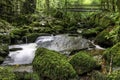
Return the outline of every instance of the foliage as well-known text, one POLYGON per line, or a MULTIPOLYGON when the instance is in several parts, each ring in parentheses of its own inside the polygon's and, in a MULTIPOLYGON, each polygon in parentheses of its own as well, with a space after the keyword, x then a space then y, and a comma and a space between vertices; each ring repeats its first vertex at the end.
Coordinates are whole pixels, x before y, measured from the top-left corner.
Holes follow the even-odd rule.
POLYGON ((16 80, 16 77, 14 73, 8 68, 6 68, 0 67, 0 80, 16 80))
POLYGON ((119 80, 120 78, 120 71, 118 70, 119 71, 114 71, 110 74, 107 75, 107 80, 119 80))
POLYGON ((91 77, 92 79, 90 80, 106 80, 107 78, 105 77, 107 76, 98 71, 94 71, 91 73, 91 77))
POLYGON ((11 10, 13 5, 11 0, 3 0, 1 1, 0 2, 0 18, 7 20, 11 20, 9 19, 13 17, 10 17, 13 15, 12 10, 11 10))
POLYGON ((52 27, 52 31, 54 31, 56 33, 60 33, 65 32, 62 30, 64 30, 63 26, 57 25, 53 25, 52 27))
POLYGON ((116 43, 120 41, 120 26, 116 26, 108 33, 110 34, 106 35, 107 40, 108 39, 110 39, 115 43, 116 43))
POLYGON ((77 73, 77 74, 81 75, 88 72, 92 70, 96 67, 97 67, 96 60, 93 59, 95 58, 93 58, 86 52, 78 52, 80 53, 76 53, 72 58, 70 61, 70 63, 76 71, 77 73))
POLYGON ((30 14, 35 12, 36 4, 35 0, 25 0, 25 2, 23 2, 22 9, 21 8, 21 13, 26 14, 30 14))
POLYGON ((9 28, 10 30, 13 26, 11 24, 4 20, 0 19, 0 33, 4 33, 9 31, 9 28))
POLYGON ((9 54, 9 52, 8 45, 6 44, 0 44, 0 56, 4 58, 9 54))
POLYGON ((36 72, 37 70, 37 72, 39 75, 40 76, 44 79, 47 78, 51 80, 67 80, 72 79, 76 77, 76 73, 72 66, 71 66, 67 60, 64 56, 57 52, 53 51, 43 48, 38 48, 35 54, 35 57, 33 61, 33 67, 36 72))
POLYGON ((100 34, 101 29, 102 31, 101 27, 95 27, 97 28, 85 29, 84 30, 81 34, 86 38, 96 37, 99 32, 100 34))
POLYGON ((12 44, 17 43, 17 41, 22 39, 22 37, 26 35, 27 32, 28 34, 28 29, 24 29, 20 28, 19 29, 17 28, 13 30, 10 32, 10 39, 12 44))
POLYGON ((120 0, 117 0, 116 3, 117 7, 120 13, 120 5, 119 4, 120 0))
POLYGON ((40 36, 40 33, 33 33, 29 34, 30 33, 26 34, 27 35, 22 38, 24 38, 24 42, 25 42, 27 38, 28 42, 27 40, 28 43, 35 42, 36 39, 38 39, 36 38, 40 36))
POLYGON ((0 43, 4 43, 9 44, 9 39, 10 39, 9 35, 0 34, 0 43))
POLYGON ((95 40, 95 44, 96 43, 101 46, 104 47, 109 47, 113 46, 113 41, 112 40, 107 38, 106 36, 108 35, 112 28, 110 27, 108 27, 108 28, 104 30, 96 36, 95 40))
POLYGON ((112 64, 115 66, 120 66, 120 61, 119 63, 120 57, 120 42, 116 44, 112 47, 113 48, 108 49, 104 52, 104 56, 103 56, 107 63, 109 64, 111 60, 111 56, 112 58, 112 64))

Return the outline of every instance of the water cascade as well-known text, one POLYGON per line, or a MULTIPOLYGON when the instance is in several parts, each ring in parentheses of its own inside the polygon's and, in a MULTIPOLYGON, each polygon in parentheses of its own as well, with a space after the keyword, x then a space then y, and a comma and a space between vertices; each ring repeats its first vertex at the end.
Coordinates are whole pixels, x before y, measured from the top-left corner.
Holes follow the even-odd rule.
POLYGON ((28 64, 32 63, 33 59, 35 55, 35 50, 36 52, 37 47, 43 47, 48 49, 57 51, 61 53, 61 54, 70 55, 70 54, 72 51, 76 51, 77 49, 77 51, 85 49, 89 49, 89 48, 91 45, 90 46, 91 42, 93 47, 94 46, 97 48, 100 46, 96 45, 93 43, 86 39, 82 38, 82 36, 70 36, 67 34, 61 34, 63 35, 59 35, 53 36, 54 35, 48 36, 41 36, 36 39, 35 43, 23 44, 17 45, 13 45, 9 46, 10 49, 13 50, 11 49, 15 50, 13 49, 18 48, 19 50, 14 51, 10 51, 10 54, 9 55, 4 62, 3 65, 8 65, 23 64, 28 64), (20 49, 21 47, 23 49, 20 49))
POLYGON ((11 50, 9 55, 4 62, 3 65, 9 65, 22 64, 28 64, 32 63, 33 57, 34 59, 35 53, 34 55, 36 48, 36 44, 35 43, 31 43, 29 44, 25 44, 17 45, 13 45, 9 46, 10 50, 12 48, 22 48, 22 50, 12 51, 11 50))

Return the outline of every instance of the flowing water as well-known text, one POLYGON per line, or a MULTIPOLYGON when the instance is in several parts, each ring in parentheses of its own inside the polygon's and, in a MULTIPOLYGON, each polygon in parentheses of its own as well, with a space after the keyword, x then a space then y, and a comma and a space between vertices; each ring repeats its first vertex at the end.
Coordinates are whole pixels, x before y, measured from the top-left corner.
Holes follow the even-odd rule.
MULTIPOLYGON (((4 62, 3 65, 9 65, 24 64, 28 64, 32 63, 33 60, 35 55, 35 50, 36 52, 37 47, 43 47, 48 49, 57 51, 62 53, 63 54, 69 55, 71 51, 76 50, 84 49, 88 49, 90 45, 90 41, 81 37, 82 36, 70 36, 67 34, 62 34, 64 35, 60 35, 52 36, 54 35, 48 36, 41 36, 37 38, 35 43, 23 44, 17 45, 13 45, 9 46, 10 49, 15 48, 22 48, 22 50, 12 51, 11 50, 9 55, 4 62)), ((97 45, 92 44, 95 46, 98 48, 100 47, 97 45)))
POLYGON ((28 64, 32 63, 32 61, 35 55, 34 52, 35 54, 36 46, 38 46, 34 43, 29 43, 31 44, 25 44, 17 45, 13 45, 9 46, 10 50, 12 48, 22 48, 22 50, 12 51, 11 50, 9 56, 8 54, 9 58, 8 56, 5 61, 4 60, 3 65, 9 65, 22 64, 28 64))
POLYGON ((85 49, 89 48, 89 41, 86 39, 82 38, 82 36, 76 36, 78 37, 74 36, 70 36, 67 34, 63 34, 63 35, 49 36, 42 36, 37 38, 36 42, 39 47, 43 47, 48 49, 53 50, 60 52, 63 52, 61 53, 69 55, 72 50, 76 50, 85 49))

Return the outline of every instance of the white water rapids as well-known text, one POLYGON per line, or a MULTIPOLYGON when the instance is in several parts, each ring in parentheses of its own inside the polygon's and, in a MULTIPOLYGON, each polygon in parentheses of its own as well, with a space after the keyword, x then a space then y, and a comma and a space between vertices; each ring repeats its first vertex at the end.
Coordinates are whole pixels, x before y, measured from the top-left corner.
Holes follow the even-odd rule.
POLYGON ((11 65, 20 64, 28 64, 32 63, 33 59, 35 55, 36 54, 34 54, 36 50, 36 46, 38 46, 34 43, 29 43, 31 44, 25 44, 17 45, 13 45, 9 46, 10 50, 12 48, 22 48, 22 50, 14 51, 10 51, 10 53, 8 56, 10 57, 8 59, 7 57, 3 64, 11 65))
MULTIPOLYGON (((10 53, 6 59, 3 63, 3 65, 9 65, 24 64, 28 64, 32 63, 33 60, 35 55, 35 50, 36 52, 37 47, 43 47, 48 49, 53 50, 60 52, 64 54, 68 54, 69 56, 70 52, 70 51, 80 49, 89 48, 89 43, 90 43, 89 41, 85 39, 80 36, 74 37, 76 36, 69 36, 66 34, 62 35, 50 36, 41 36, 37 38, 36 43, 23 44, 17 45, 10 45, 9 47, 10 49, 15 48, 22 48, 22 50, 12 51, 10 51, 10 53)), ((99 49, 99 48, 102 49, 102 48, 97 45, 93 44, 95 47, 99 49)))

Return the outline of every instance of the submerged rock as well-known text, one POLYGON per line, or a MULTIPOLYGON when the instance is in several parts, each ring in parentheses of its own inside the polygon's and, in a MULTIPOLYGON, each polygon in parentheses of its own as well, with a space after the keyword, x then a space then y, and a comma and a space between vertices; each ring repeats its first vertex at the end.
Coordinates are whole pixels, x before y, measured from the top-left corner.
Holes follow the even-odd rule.
POLYGON ((13 48, 9 49, 9 51, 13 51, 22 50, 22 48, 13 48))

